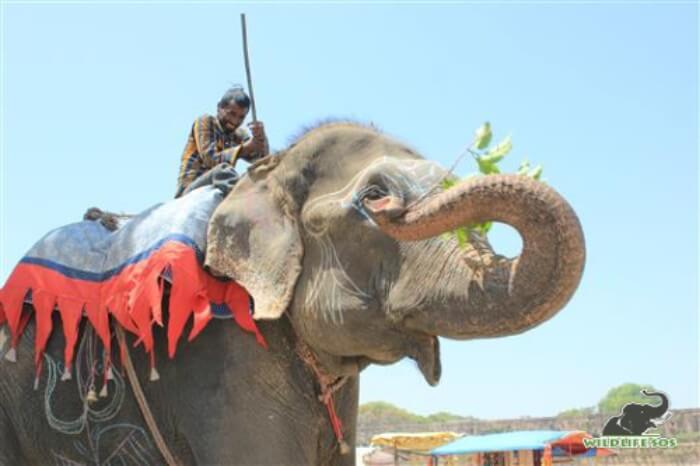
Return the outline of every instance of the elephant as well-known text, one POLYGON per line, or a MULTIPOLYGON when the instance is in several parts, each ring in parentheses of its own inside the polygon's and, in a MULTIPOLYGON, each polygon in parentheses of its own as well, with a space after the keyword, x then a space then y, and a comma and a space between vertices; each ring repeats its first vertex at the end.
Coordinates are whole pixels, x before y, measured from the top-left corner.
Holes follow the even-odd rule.
POLYGON ((648 404, 628 403, 622 408, 620 416, 611 417, 607 422, 603 430, 603 436, 642 436, 649 428, 654 428, 666 421, 669 417, 668 413, 669 403, 668 398, 664 393, 642 390, 642 393, 646 396, 658 396, 661 400, 661 404, 657 406, 653 406, 648 404))
MULTIPOLYGON (((264 349, 238 327, 214 320, 172 360, 167 361, 166 336, 161 327, 154 327, 154 353, 159 362, 159 381, 143 384, 143 392, 165 442, 179 464, 274 465, 355 465, 354 452, 342 448, 355 442, 360 372, 370 364, 388 365, 407 357, 414 360, 428 384, 437 385, 441 374, 439 337, 460 340, 506 336, 524 332, 553 317, 569 301, 581 280, 585 259, 584 237, 578 218, 569 204, 547 184, 519 175, 493 175, 473 178, 446 190, 440 181, 452 175, 405 144, 364 124, 340 121, 320 124, 304 132, 288 147, 254 163, 210 216, 204 267, 214 275, 233 279, 246 289, 254 304, 254 318, 269 347, 264 349), (462 225, 496 220, 513 226, 523 237, 522 253, 514 259, 497 255, 485 238, 474 233, 464 246, 447 233, 462 225)), ((35 371, 30 357, 0 366, 0 464, 164 464, 121 371, 115 370, 115 390, 92 406, 83 401, 88 384, 81 368, 99 365, 99 346, 89 326, 82 322, 76 381, 57 382, 63 338, 55 331, 47 346, 46 378, 39 393, 30 391, 35 371)), ((141 375, 148 374, 148 356, 133 350, 134 369, 141 375)), ((17 353, 30 353, 35 328, 30 322, 17 353)), ((167 295, 162 318, 167 319, 167 295)))

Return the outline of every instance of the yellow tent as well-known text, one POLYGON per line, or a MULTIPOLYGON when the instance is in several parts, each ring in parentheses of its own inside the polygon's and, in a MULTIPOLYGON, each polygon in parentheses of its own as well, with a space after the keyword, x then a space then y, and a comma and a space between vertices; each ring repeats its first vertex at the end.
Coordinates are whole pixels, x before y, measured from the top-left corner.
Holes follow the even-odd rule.
POLYGON ((420 451, 428 451, 450 442, 464 435, 452 432, 424 432, 422 433, 385 433, 376 435, 372 437, 370 444, 374 446, 379 446, 392 447, 399 450, 420 451))

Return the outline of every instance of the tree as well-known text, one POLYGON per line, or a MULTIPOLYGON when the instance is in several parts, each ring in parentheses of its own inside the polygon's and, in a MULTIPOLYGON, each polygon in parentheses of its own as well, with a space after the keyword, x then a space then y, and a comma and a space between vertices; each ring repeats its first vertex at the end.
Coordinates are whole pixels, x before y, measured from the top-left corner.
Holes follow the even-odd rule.
POLYGON ((632 402, 645 404, 650 402, 650 398, 643 395, 640 390, 644 389, 650 391, 656 391, 651 385, 641 385, 633 383, 626 383, 609 390, 605 397, 600 400, 597 407, 599 413, 608 414, 618 413, 625 404, 632 402))
POLYGON ((586 417, 591 415, 595 413, 595 407, 584 407, 582 408, 575 408, 566 410, 559 413, 556 417, 586 417))
POLYGON ((472 419, 450 413, 444 412, 440 412, 424 416, 415 414, 386 402, 378 401, 364 404, 359 406, 359 416, 363 422, 378 424, 421 424, 447 422, 454 420, 472 419))

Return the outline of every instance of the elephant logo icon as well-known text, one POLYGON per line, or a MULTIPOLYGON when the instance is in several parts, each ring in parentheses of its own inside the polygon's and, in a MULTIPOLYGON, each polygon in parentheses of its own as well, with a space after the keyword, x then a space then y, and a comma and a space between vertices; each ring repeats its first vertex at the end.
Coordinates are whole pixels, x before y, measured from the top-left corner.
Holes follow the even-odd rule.
POLYGON ((665 422, 670 418, 671 414, 668 410, 669 404, 667 395, 661 392, 653 392, 642 389, 641 393, 646 396, 655 396, 661 398, 661 404, 657 406, 648 404, 628 403, 622 409, 620 415, 612 417, 608 420, 603 430, 602 436, 640 436, 644 435, 648 429, 657 427, 665 422))

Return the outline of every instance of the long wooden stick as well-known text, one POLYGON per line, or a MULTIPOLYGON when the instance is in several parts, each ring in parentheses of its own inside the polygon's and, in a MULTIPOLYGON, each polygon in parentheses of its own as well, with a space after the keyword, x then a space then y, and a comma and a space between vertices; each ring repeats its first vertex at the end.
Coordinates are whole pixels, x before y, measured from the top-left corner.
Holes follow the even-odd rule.
POLYGON ((241 12, 241 23, 242 29, 243 47, 244 57, 246 72, 248 87, 249 94, 251 102, 252 116, 253 123, 257 121, 256 110, 252 82, 249 60, 247 41, 247 36, 246 21, 245 14, 241 12))

